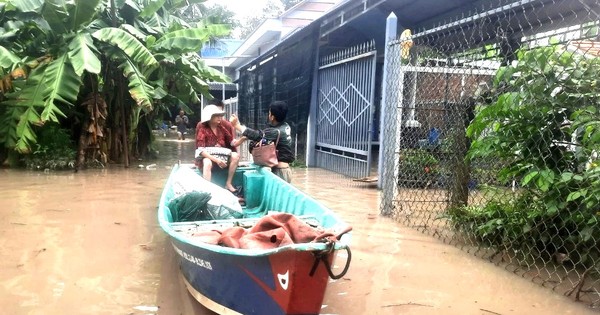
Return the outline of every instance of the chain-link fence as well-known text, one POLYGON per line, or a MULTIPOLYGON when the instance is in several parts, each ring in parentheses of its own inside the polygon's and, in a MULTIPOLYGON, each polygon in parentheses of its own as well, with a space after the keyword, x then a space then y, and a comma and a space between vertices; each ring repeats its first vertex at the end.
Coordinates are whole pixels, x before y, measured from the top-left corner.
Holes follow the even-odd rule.
POLYGON ((598 156, 600 149, 600 7, 596 1, 573 0, 569 1, 497 1, 473 13, 434 27, 404 33, 386 47, 385 110, 384 130, 385 152, 381 212, 407 225, 428 233, 564 294, 595 306, 600 306, 600 226, 600 170, 598 156))

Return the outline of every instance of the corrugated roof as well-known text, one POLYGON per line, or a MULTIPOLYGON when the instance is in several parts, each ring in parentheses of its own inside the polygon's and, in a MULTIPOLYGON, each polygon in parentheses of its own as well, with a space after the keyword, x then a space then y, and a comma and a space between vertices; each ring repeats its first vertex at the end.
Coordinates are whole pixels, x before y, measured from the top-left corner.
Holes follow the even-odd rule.
POLYGON ((238 49, 243 42, 243 40, 233 39, 218 39, 217 41, 208 44, 202 47, 200 54, 203 58, 217 58, 231 55, 234 51, 238 49))
POLYGON ((225 66, 237 67, 244 65, 270 50, 290 35, 294 33, 318 19, 335 7, 337 3, 339 3, 343 0, 304 0, 285 12, 278 18, 268 19, 252 34, 245 41, 233 54, 235 56, 246 56, 248 57, 231 58, 225 66))

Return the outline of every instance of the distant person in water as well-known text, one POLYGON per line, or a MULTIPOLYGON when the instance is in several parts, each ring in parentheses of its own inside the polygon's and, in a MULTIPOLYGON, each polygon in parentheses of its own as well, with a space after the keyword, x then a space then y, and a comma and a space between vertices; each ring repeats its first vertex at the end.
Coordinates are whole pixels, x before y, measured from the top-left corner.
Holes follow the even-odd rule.
POLYGON ((177 128, 178 136, 178 140, 185 140, 185 136, 187 132, 187 126, 189 122, 188 118, 185 114, 184 110, 180 110, 178 117, 177 115, 175 121, 177 128))

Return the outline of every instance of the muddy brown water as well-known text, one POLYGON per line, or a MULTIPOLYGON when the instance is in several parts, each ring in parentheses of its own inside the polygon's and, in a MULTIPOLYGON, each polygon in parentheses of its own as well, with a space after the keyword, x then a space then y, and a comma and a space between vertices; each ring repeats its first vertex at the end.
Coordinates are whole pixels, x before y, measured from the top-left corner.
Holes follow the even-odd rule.
MULTIPOLYGON (((190 162, 194 143, 189 140, 182 142, 169 139, 158 143, 161 159, 153 162, 140 161, 131 168, 112 167, 102 170, 86 170, 76 174, 71 172, 40 172, 0 169, 0 314, 214 314, 198 304, 187 292, 181 281, 173 250, 156 221, 156 210, 162 187, 170 171, 170 166, 178 160, 190 162), (157 165, 146 170, 150 163, 157 165)), ((321 314, 597 314, 593 310, 451 246, 378 215, 378 191, 372 188, 351 186, 348 180, 321 169, 295 169, 293 184, 332 209, 353 226, 351 267, 345 277, 329 284, 321 314)), ((344 262, 341 256, 336 263, 339 272, 344 262)))

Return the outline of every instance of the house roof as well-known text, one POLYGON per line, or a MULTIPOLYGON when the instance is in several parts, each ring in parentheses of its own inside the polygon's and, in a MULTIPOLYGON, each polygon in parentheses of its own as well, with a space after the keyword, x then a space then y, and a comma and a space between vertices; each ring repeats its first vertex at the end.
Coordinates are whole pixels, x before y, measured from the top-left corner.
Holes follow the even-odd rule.
POLYGON ((234 39, 220 39, 215 42, 210 44, 203 47, 200 53, 201 56, 204 60, 207 66, 217 67, 221 67, 225 61, 226 56, 231 56, 234 51, 238 49, 243 42, 242 40, 234 39))
MULTIPOLYGON (((498 25, 502 25, 512 36, 519 37, 576 23, 583 16, 589 16, 591 8, 596 8, 593 14, 600 14, 595 0, 564 1, 546 0, 377 0, 345 0, 338 3, 326 13, 305 27, 290 34, 278 43, 280 45, 291 44, 318 28, 321 45, 331 42, 330 49, 345 47, 368 40, 375 39, 377 46, 383 49, 386 19, 392 11, 397 16, 399 27, 413 30, 413 38, 418 41, 450 49, 458 50, 494 41, 498 25), (529 20, 533 13, 536 21, 529 20), (505 18, 510 13, 510 19, 505 18)), ((260 60, 268 56, 272 51, 262 50, 255 60, 260 60)), ((245 65, 253 60, 246 60, 245 65)), ((321 53, 329 53, 324 49, 321 53)))
POLYGON ((230 55, 243 43, 243 40, 227 38, 223 39, 219 39, 214 42, 209 44, 202 47, 200 54, 203 58, 218 58, 230 55))
POLYGON ((226 67, 233 67, 237 68, 242 66, 270 50, 290 35, 310 24, 321 17, 338 3, 342 0, 304 0, 283 13, 277 18, 267 19, 245 40, 237 50, 232 53, 233 58, 229 58, 225 64, 226 67))

